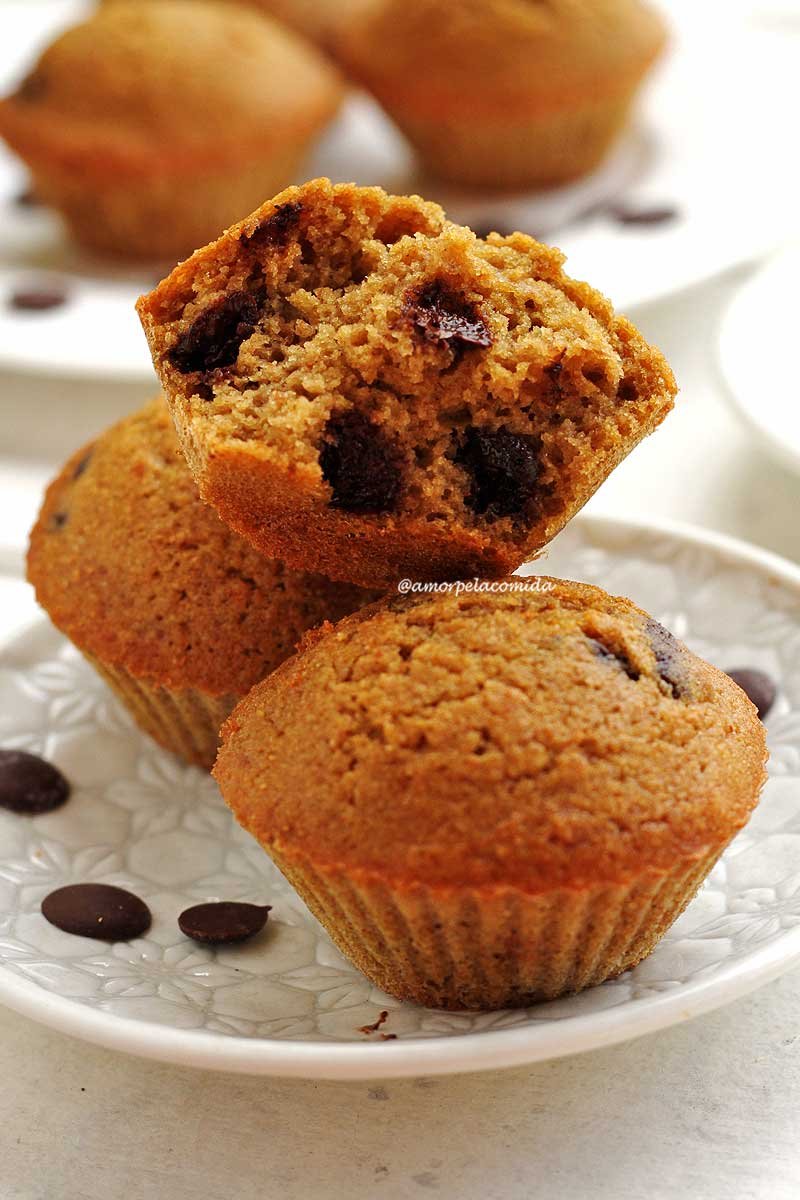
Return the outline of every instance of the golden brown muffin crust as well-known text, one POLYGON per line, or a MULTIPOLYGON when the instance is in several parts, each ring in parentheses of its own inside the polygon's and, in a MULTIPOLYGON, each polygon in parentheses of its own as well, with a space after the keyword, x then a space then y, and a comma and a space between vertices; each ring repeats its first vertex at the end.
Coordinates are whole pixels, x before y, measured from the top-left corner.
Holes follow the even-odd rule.
POLYGON ((726 675, 696 657, 631 602, 586 585, 543 579, 541 591, 389 598, 308 639, 303 649, 241 702, 226 725, 215 774, 239 821, 285 864, 305 858, 323 872, 342 871, 351 878, 382 879, 394 887, 516 887, 526 892, 624 882, 650 868, 667 870, 720 849, 748 819, 764 780, 765 735, 752 704, 726 675))
POLYGON ((470 0, 452 0, 444 7, 439 0, 376 0, 341 38, 340 53, 350 72, 375 88, 380 97, 448 118, 456 110, 463 119, 493 112, 513 121, 518 112, 559 110, 627 91, 661 49, 666 35, 660 15, 640 0, 470 0))
POLYGON ((56 624, 82 650, 109 668, 123 668, 139 678, 173 689, 194 689, 212 696, 240 696, 291 653, 305 631, 327 619, 336 619, 376 597, 374 593, 286 569, 282 564, 265 559, 232 533, 200 499, 183 458, 163 398, 157 398, 76 453, 49 487, 29 544, 28 575, 38 599, 56 624))

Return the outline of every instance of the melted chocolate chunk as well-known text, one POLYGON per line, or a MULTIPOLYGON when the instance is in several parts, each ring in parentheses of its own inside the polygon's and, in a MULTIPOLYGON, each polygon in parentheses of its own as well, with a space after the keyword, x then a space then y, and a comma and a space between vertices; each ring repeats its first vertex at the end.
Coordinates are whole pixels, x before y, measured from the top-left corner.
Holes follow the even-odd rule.
POLYGON ((331 506, 349 511, 372 512, 389 512, 394 506, 401 488, 402 476, 400 458, 396 448, 383 431, 371 422, 367 416, 355 409, 332 416, 326 427, 325 440, 320 453, 320 464, 324 478, 333 491, 331 506))
POLYGON ((640 673, 633 665, 624 651, 619 648, 612 648, 595 636, 586 635, 593 653, 600 659, 618 667, 633 681, 637 681, 640 677, 640 673))
POLYGON ((253 332, 257 323, 262 300, 260 296, 239 291, 229 294, 200 314, 166 354, 168 361, 183 374, 212 370, 232 365, 238 357, 240 346, 253 332))
POLYGON ((259 933, 266 925, 271 906, 259 906, 247 903, 222 901, 196 905, 184 911, 178 919, 179 926, 184 935, 202 944, 230 944, 244 941, 259 933))
POLYGON ((488 348, 493 342, 487 325, 476 307, 440 280, 435 280, 406 295, 404 311, 419 332, 430 342, 443 342, 454 348, 488 348))
POLYGON ((12 293, 9 300, 9 306, 22 311, 37 312, 50 310, 64 305, 67 300, 67 292, 62 288, 54 285, 48 287, 26 288, 17 290, 12 293))
POLYGON ((465 469, 472 477, 472 486, 465 498, 465 504, 476 513, 493 519, 529 513, 539 474, 539 440, 533 437, 517 435, 504 430, 488 431, 469 427, 458 449, 454 461, 465 469))
POLYGON ((93 883, 85 883, 65 886, 49 894, 42 903, 41 910, 47 920, 62 931, 80 936, 113 942, 130 940, 143 935, 150 927, 152 918, 148 906, 133 893, 115 886, 93 883))
POLYGON ((34 816, 52 811, 65 803, 70 794, 70 785, 58 769, 40 757, 23 750, 0 750, 0 807, 22 815, 34 816))
POLYGON ((726 673, 746 694, 756 708, 760 719, 765 719, 775 703, 777 695, 777 686, 771 677, 763 671, 756 668, 735 668, 726 673))
POLYGON ((285 245, 291 235, 298 225, 303 206, 300 202, 287 202, 277 207, 273 213, 268 217, 250 234, 242 234, 240 240, 243 245, 256 248, 285 245))
POLYGON ((662 681, 670 687, 673 698, 678 699, 685 695, 686 687, 685 674, 682 662, 684 649, 679 641, 660 623, 651 618, 646 622, 645 631, 655 656, 657 672, 662 681))

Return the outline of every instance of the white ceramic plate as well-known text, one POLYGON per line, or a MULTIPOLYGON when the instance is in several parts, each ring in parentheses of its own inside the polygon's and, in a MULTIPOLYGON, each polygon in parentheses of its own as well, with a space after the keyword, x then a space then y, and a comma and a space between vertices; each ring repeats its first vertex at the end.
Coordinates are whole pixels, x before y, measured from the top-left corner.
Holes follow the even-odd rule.
POLYGON ((789 247, 770 261, 745 283, 733 299, 723 319, 719 344, 720 366, 736 411, 765 451, 793 471, 800 472, 800 388, 793 370, 787 370, 787 355, 780 347, 790 348, 797 340, 797 292, 800 275, 800 247, 799 243, 789 247))
POLYGON ((36 1020, 102 1045, 156 1059, 242 1072, 350 1079, 454 1072, 522 1064, 618 1042, 696 1016, 776 976, 800 958, 800 569, 740 543, 674 526, 641 526, 600 518, 581 518, 554 545, 544 570, 590 581, 635 598, 697 650, 724 667, 755 665, 769 671, 781 684, 780 698, 768 721, 772 774, 756 817, 732 845, 699 895, 650 958, 624 977, 571 998, 516 1012, 461 1015, 426 1010, 385 997, 342 957, 253 840, 234 825, 212 781, 198 770, 184 767, 138 732, 106 688, 70 647, 43 620, 9 641, 0 670, 0 743, 42 753, 59 765, 74 784, 74 796, 60 811, 31 820, 0 812, 0 1000, 36 1020), (48 925, 39 912, 42 897, 61 884, 88 880, 122 884, 146 899, 155 917, 149 934, 129 944, 112 945, 68 936, 48 925), (182 938, 175 918, 190 903, 219 897, 274 904, 267 932, 248 945, 212 952, 182 938), (358 1030, 389 1010, 384 1030, 398 1038, 383 1042, 358 1030))
MULTIPOLYGON (((740 14, 708 12, 694 0, 671 0, 663 5, 673 28, 672 53, 650 80, 636 120, 611 158, 595 175, 573 186, 531 196, 495 197, 457 193, 415 176, 405 144, 375 106, 365 99, 353 98, 302 173, 383 185, 397 191, 420 191, 442 201, 454 217, 480 227, 521 228, 558 244, 568 253, 570 272, 602 288, 621 310, 668 295, 772 248, 795 219, 794 160, 785 150, 779 114, 795 111, 798 103, 796 57, 800 36, 797 25, 784 22, 779 28, 749 23, 740 14), (615 199, 634 209, 674 205, 677 218, 660 226, 624 226, 605 215, 577 219, 615 199)), ((66 239, 58 219, 48 211, 20 209, 12 200, 25 181, 20 166, 0 150, 0 366, 51 374, 133 379, 153 377, 149 356, 132 304, 166 272, 163 265, 122 271, 86 257, 66 239), (49 282, 54 276, 68 284, 69 306, 34 315, 9 309, 6 298, 19 286, 49 282)), ((7 0, 4 4, 0 90, 9 87, 56 29, 73 21, 88 5, 71 0, 7 0)))

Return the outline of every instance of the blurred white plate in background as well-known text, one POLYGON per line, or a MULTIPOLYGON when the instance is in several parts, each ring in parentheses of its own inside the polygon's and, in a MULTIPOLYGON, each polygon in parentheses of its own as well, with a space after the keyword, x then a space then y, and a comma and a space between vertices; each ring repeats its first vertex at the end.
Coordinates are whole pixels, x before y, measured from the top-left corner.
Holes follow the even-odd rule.
MULTIPOLYGON (((673 293, 773 248, 793 223, 796 204, 793 164, 778 115, 798 110, 796 57, 800 38, 782 26, 780 32, 727 17, 720 6, 699 9, 691 0, 673 0, 665 7, 673 27, 672 53, 651 79, 636 120, 612 156, 597 173, 575 185, 534 196, 469 196, 417 176, 404 142, 370 101, 354 95, 306 167, 305 177, 321 174, 404 190, 418 190, 445 203, 451 215, 479 227, 520 228, 561 246, 568 254, 570 272, 602 288, 622 311, 673 293), (607 212, 613 202, 633 212, 662 208, 674 209, 674 218, 657 224, 623 224, 607 212)), ((25 172, 7 153, 0 154, 0 367, 62 375, 136 379, 153 375, 147 349, 132 306, 165 272, 164 267, 119 269, 86 257, 65 238, 59 219, 45 210, 22 208, 13 200, 25 183, 25 172), (7 300, 16 289, 49 285, 54 277, 68 285, 69 304, 46 312, 18 312, 7 300)), ((3 42, 0 87, 8 88, 55 30, 87 10, 73 0, 41 0, 36 4, 7 0, 2 9, 3 42)))
POLYGON ((800 242, 788 248, 770 261, 745 283, 733 299, 722 322, 719 347, 721 369, 736 411, 764 449, 789 469, 800 473, 800 388, 794 368, 792 347, 797 343, 798 281, 800 274, 800 247, 800 242))

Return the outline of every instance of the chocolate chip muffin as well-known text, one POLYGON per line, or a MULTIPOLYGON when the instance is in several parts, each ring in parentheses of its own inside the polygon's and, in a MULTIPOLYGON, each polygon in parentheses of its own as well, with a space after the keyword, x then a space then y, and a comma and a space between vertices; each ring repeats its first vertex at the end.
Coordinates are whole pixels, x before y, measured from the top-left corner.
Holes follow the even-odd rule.
POLYGON ((583 176, 598 165, 626 123, 640 83, 663 47, 666 32, 658 14, 639 0, 463 0, 376 0, 344 33, 337 49, 349 73, 374 94, 417 149, 429 170, 458 183, 483 189, 516 189, 555 185, 583 176))
POLYGON ((51 484, 30 540, 28 575, 40 603, 125 703, 140 726, 161 744, 190 762, 210 767, 216 754, 219 727, 239 698, 290 654, 305 631, 327 619, 335 620, 376 596, 314 575, 296 573, 262 557, 232 533, 199 498, 179 448, 163 399, 158 398, 75 454, 51 484))
POLYGON ((57 37, 13 94, 0 103, 0 133, 29 166, 38 196, 62 212, 77 239, 92 249, 122 257, 175 260, 186 255, 290 181, 309 144, 337 109, 343 91, 338 77, 327 59, 285 27, 242 5, 206 0, 162 0, 158 3, 116 0, 57 37))
POLYGON ((626 971, 646 956, 692 897, 726 845, 749 818, 765 778, 765 734, 753 705, 728 676, 696 657, 637 606, 588 585, 544 579, 532 583, 518 578, 486 591, 389 598, 307 639, 302 649, 240 704, 227 723, 214 773, 238 820, 258 839, 340 947, 377 986, 400 998, 450 1010, 522 1006, 587 987, 626 971))
POLYGON ((663 358, 595 290, 564 275, 562 254, 521 234, 483 239, 447 220, 440 207, 420 199, 318 180, 283 193, 180 266, 137 306, 156 366, 200 494, 261 551, 290 564, 369 586, 386 586, 403 577, 441 579, 479 575, 503 576, 545 545, 584 503, 625 455, 662 420, 673 404, 675 381, 663 358))

